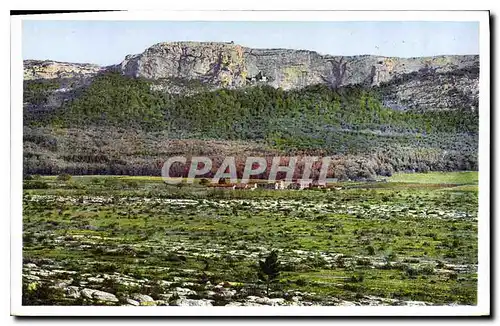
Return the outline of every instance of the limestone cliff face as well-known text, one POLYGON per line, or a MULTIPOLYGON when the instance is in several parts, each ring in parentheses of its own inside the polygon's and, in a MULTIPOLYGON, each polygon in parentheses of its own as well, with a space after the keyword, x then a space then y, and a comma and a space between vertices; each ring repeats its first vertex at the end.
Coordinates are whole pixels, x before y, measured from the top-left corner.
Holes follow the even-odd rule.
POLYGON ((395 108, 408 109, 449 109, 477 107, 479 88, 479 56, 475 55, 408 58, 396 58, 366 55, 354 56, 341 56, 323 55, 313 51, 282 49, 253 49, 230 43, 200 42, 157 43, 140 54, 127 56, 124 61, 115 67, 125 75, 153 79, 176 78, 198 80, 216 87, 226 87, 233 88, 263 83, 286 90, 321 83, 327 84, 334 88, 347 85, 360 84, 369 87, 391 84, 392 88, 387 91, 387 103, 395 108), (449 77, 456 71, 466 71, 468 73, 449 77))
POLYGON ((194 79, 200 80, 206 82, 217 84, 223 87, 237 87, 245 85, 247 75, 247 71, 245 65, 244 48, 238 45, 222 43, 173 42, 175 43, 162 43, 154 45, 141 54, 135 55, 129 55, 125 59, 118 67, 125 75, 154 79, 171 78, 194 79))
POLYGON ((45 60, 46 61, 36 60, 24 60, 24 80, 46 79, 67 78, 71 78, 92 77, 104 69, 96 65, 88 64, 71 63, 51 61, 45 60))
POLYGON ((198 79, 219 83, 223 86, 241 86, 251 83, 251 78, 260 75, 259 80, 263 77, 268 84, 285 89, 295 88, 320 83, 328 83, 335 87, 354 84, 378 85, 383 82, 387 82, 398 76, 425 69, 440 73, 444 73, 459 69, 478 66, 479 62, 478 56, 446 56, 415 58, 394 58, 364 55, 347 57, 324 55, 312 51, 281 49, 253 49, 230 43, 198 42, 158 43, 140 54, 127 56, 119 67, 125 75, 155 79, 172 77, 198 79))
POLYGON ((94 65, 28 60, 24 62, 24 80, 37 79, 68 78, 78 80, 87 80, 100 72, 111 69, 132 77, 142 77, 155 81, 154 87, 160 91, 187 94, 218 88, 236 88, 261 84, 266 84, 287 90, 320 83, 326 84, 333 88, 349 85, 359 84, 369 87, 383 87, 387 105, 396 109, 442 109, 477 108, 479 93, 479 56, 475 55, 408 58, 397 58, 365 55, 355 56, 341 56, 323 55, 313 51, 282 49, 254 49, 231 43, 207 42, 169 42, 154 45, 139 54, 129 55, 119 64, 109 67, 99 67, 94 65), (182 81, 196 81, 198 86, 193 90, 192 84, 186 84, 182 81))
POLYGON ((388 107, 396 109, 431 110, 462 109, 477 109, 479 104, 479 72, 478 67, 469 67, 467 68, 454 70, 442 73, 438 73, 423 70, 400 76, 380 86, 384 95, 384 104, 388 107))

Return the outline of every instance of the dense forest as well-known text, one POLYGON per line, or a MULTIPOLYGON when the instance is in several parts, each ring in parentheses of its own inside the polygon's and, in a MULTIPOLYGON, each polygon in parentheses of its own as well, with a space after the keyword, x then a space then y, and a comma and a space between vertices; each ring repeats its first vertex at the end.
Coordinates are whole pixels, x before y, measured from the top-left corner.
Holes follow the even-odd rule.
MULTIPOLYGON (((297 90, 285 91, 264 85, 237 89, 221 89, 187 95, 169 94, 154 87, 155 81, 126 77, 116 73, 106 73, 98 76, 89 84, 73 90, 74 95, 52 109, 24 110, 25 134, 25 171, 52 174, 66 171, 77 174, 96 173, 110 173, 110 165, 120 174, 159 174, 157 159, 164 157, 158 153, 137 154, 133 160, 117 153, 105 153, 85 152, 85 148, 68 148, 76 145, 77 141, 62 147, 61 130, 130 130, 135 130, 138 141, 157 142, 154 134, 171 139, 193 139, 207 141, 242 141, 259 144, 277 153, 308 155, 342 155, 347 159, 351 157, 363 157, 374 162, 366 175, 386 174, 401 170, 477 170, 478 111, 461 109, 417 112, 391 109, 383 106, 382 92, 377 89, 354 86, 332 89, 324 85, 316 85, 297 90), (141 164, 148 164, 148 168, 137 168, 137 156, 144 156, 141 164), (71 151, 72 155, 91 156, 85 159, 74 159, 64 151, 71 151), (156 156, 155 162, 145 163, 151 156, 156 156), (54 156, 56 152, 58 160, 43 159, 54 156)), ((36 108, 44 108, 58 88, 63 87, 56 81, 25 81, 24 103, 36 108)), ((101 132, 96 132, 93 138, 103 137, 101 132)), ((221 151, 212 154, 218 156, 226 154, 221 151)), ((130 146, 138 146, 135 140, 130 146)))

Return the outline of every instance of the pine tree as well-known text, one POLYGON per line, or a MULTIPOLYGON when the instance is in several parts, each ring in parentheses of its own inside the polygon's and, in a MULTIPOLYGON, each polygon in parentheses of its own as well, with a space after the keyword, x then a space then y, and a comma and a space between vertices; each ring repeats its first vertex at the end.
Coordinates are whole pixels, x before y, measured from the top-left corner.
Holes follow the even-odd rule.
POLYGON ((277 252, 273 250, 266 258, 264 261, 259 261, 259 265, 260 269, 258 275, 259 279, 265 282, 266 286, 266 293, 268 297, 269 295, 270 284, 274 282, 278 279, 280 272, 280 262, 278 261, 278 257, 277 252))

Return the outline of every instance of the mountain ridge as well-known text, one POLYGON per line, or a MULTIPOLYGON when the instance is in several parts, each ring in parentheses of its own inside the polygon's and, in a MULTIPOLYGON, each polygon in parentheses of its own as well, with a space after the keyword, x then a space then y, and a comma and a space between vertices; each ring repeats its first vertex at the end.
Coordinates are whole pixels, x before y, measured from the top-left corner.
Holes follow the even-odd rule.
POLYGON ((102 72, 113 71, 134 78, 144 78, 156 82, 158 88, 167 93, 190 93, 195 92, 188 87, 171 87, 174 80, 198 81, 210 89, 225 88, 238 88, 264 84, 285 90, 298 89, 317 84, 325 84, 334 89, 351 85, 362 85, 369 88, 383 86, 396 80, 400 81, 393 90, 386 87, 387 95, 394 107, 419 110, 440 109, 477 108, 479 89, 479 55, 458 55, 404 58, 369 55, 345 56, 337 56, 304 49, 297 50, 281 48, 265 49, 251 48, 228 42, 191 42, 179 41, 157 43, 137 54, 129 54, 119 63, 107 66, 101 66, 90 64, 70 63, 47 60, 41 61, 25 60, 24 76, 26 80, 68 78, 85 79, 92 78, 102 72), (464 70, 468 73, 458 77, 447 75, 464 70), (424 82, 414 78, 416 73, 425 77, 424 82), (418 98, 428 98, 422 102, 418 98), (418 89, 426 89, 420 93, 418 89), (405 76, 412 77, 405 80, 405 76))
POLYGON ((172 44, 159 43, 138 54, 129 55, 119 64, 103 67, 90 64, 75 64, 52 61, 25 61, 24 100, 24 165, 26 173, 55 174, 107 174, 160 175, 159 163, 171 154, 206 155, 205 148, 214 148, 210 155, 218 157, 235 154, 241 158, 248 154, 245 148, 265 148, 264 152, 282 155, 339 155, 341 165, 351 179, 388 175, 394 171, 440 171, 477 169, 479 81, 479 56, 443 56, 411 59, 370 56, 366 55, 349 57, 325 56, 313 51, 280 49, 249 49, 231 43, 187 44, 183 42, 172 44), (191 145, 185 148, 163 143, 166 139, 191 145), (243 145, 220 146, 228 141, 241 141, 243 145), (127 139, 120 140, 124 133, 131 134, 127 139))
MULTIPOLYGON (((407 57, 399 56, 382 55, 369 53, 346 55, 328 53, 302 48, 294 48, 280 47, 272 48, 252 47, 240 45, 241 47, 253 50, 287 51, 306 52, 313 52, 322 56, 339 57, 372 57, 383 58, 406 59, 429 59, 441 57, 479 57, 479 54, 449 54, 445 53, 433 55, 407 57)), ((95 63, 87 62, 66 61, 51 59, 39 59, 31 58, 29 59, 24 59, 23 62, 40 62, 38 63, 49 62, 76 65, 83 65, 96 66, 102 68, 112 67, 117 64, 112 64, 104 65, 95 63)), ((170 42, 158 42, 149 47, 152 47, 158 45, 168 45, 175 44, 179 45, 186 44, 184 45, 195 44, 205 44, 209 45, 218 44, 234 44, 230 42, 227 42, 193 41, 174 41, 170 42)), ((124 56, 124 58, 141 54, 144 52, 133 54, 128 54, 124 56)))
POLYGON ((367 84, 373 86, 389 81, 399 75, 409 73, 423 69, 434 69, 437 73, 478 66, 479 57, 471 55, 458 56, 443 56, 412 58, 400 58, 368 55, 352 56, 337 56, 328 54, 324 55, 314 51, 287 49, 260 49, 244 47, 234 43, 194 42, 173 42, 169 43, 158 43, 148 48, 142 53, 126 56, 122 62, 115 66, 125 75, 155 79, 172 77, 195 78, 207 78, 211 81, 224 87, 238 87, 250 84, 252 78, 260 79, 265 78, 267 83, 276 88, 290 89, 299 88, 318 83, 329 83, 333 88, 353 84, 367 84))

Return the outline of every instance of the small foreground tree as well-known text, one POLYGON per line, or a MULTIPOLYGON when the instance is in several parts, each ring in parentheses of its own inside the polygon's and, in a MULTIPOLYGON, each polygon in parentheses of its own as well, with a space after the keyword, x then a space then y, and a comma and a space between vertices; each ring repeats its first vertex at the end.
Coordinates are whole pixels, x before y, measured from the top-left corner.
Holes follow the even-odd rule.
POLYGON ((266 293, 268 297, 269 295, 270 284, 277 281, 280 273, 280 262, 278 261, 278 257, 277 252, 273 250, 266 258, 264 261, 259 261, 259 271, 258 276, 261 281, 265 282, 266 286, 266 293))

